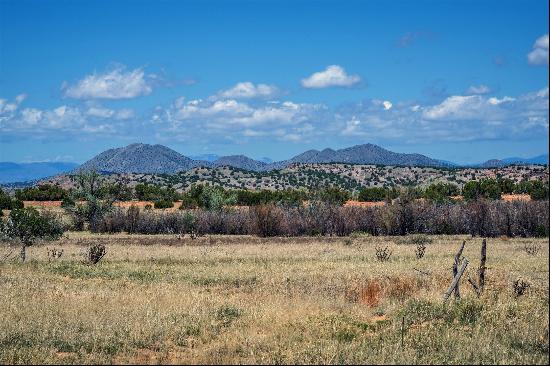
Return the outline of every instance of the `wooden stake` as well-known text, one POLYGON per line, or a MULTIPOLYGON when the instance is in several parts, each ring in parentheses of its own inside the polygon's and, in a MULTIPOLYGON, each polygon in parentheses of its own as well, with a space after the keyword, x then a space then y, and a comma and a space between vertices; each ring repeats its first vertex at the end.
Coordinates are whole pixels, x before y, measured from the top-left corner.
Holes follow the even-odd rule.
POLYGON ((480 266, 478 271, 479 275, 479 291, 480 295, 483 292, 485 284, 486 259, 486 239, 483 239, 481 250, 481 255, 480 266))
POLYGON ((469 275, 468 277, 468 281, 471 285, 476 293, 476 294, 479 298, 480 294, 478 286, 472 278, 471 279, 469 275))
MULTIPOLYGON (((453 270, 453 278, 457 276, 458 271, 458 267, 460 262, 460 258, 464 249, 466 242, 464 240, 459 250, 456 254, 454 259, 453 270)), ((457 284, 455 290, 454 289, 455 298, 458 299, 460 298, 460 293, 459 284, 457 284)))
POLYGON ((458 271, 451 284, 443 296, 443 301, 446 302, 450 296, 451 294, 458 284, 469 262, 465 257, 462 262, 462 265, 458 271))

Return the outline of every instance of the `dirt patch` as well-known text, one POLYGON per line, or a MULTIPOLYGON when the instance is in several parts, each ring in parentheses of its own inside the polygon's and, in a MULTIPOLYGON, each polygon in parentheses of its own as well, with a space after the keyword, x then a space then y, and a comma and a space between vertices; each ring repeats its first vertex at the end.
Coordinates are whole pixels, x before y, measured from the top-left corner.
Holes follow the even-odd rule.
POLYGON ((152 207, 154 206, 154 202, 150 201, 118 201, 113 203, 114 206, 122 208, 128 208, 132 206, 133 206, 144 209, 148 204, 152 207))
POLYGON ((24 208, 29 207, 61 207, 62 201, 23 201, 24 208))
POLYGON ((368 207, 385 206, 387 202, 381 201, 371 201, 365 202, 350 200, 348 200, 348 201, 344 203, 344 207, 368 207))
POLYGON ((353 285, 347 288, 345 292, 345 297, 348 301, 362 304, 371 307, 377 307, 384 298, 396 299, 402 301, 411 297, 423 287, 422 281, 415 277, 405 276, 399 277, 390 277, 382 279, 372 279, 365 282, 353 285))
POLYGON ((380 283, 376 280, 370 280, 365 283, 366 284, 353 286, 346 290, 345 296, 348 301, 359 303, 365 305, 369 307, 374 307, 378 306, 380 301, 382 297, 382 287, 380 283))
POLYGON ((531 198, 529 194, 504 194, 500 196, 502 200, 507 202, 514 201, 531 201, 531 198))

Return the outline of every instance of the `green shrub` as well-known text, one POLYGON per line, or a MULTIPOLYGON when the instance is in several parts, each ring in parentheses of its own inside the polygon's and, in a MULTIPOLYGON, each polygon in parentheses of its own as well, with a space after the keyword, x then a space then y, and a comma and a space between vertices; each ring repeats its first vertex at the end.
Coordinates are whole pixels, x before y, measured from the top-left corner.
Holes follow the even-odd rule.
POLYGON ((449 201, 449 196, 459 195, 459 188, 456 184, 444 183, 440 182, 429 185, 424 192, 423 196, 428 200, 441 203, 449 201))
POLYGON ((36 187, 30 187, 19 190, 17 190, 15 194, 17 199, 24 201, 47 201, 62 200, 68 195, 68 191, 56 185, 44 184, 36 187))
POLYGON ((10 210, 18 208, 23 208, 23 205, 24 206, 22 201, 18 199, 13 199, 6 193, 1 189, 0 190, 0 210, 7 209, 5 210, 10 210))
POLYGON ((384 188, 378 187, 373 187, 371 188, 363 188, 358 194, 358 200, 362 202, 380 201, 384 201, 389 196, 389 192, 384 188))
POLYGON ((156 200, 158 201, 154 201, 154 208, 159 209, 161 209, 172 208, 174 204, 172 201, 166 200, 156 200))
POLYGON ((500 199, 501 195, 501 189, 499 183, 494 179, 484 179, 480 181, 470 181, 465 184, 463 188, 463 195, 465 200, 470 201, 476 200, 482 198, 496 200, 500 199))

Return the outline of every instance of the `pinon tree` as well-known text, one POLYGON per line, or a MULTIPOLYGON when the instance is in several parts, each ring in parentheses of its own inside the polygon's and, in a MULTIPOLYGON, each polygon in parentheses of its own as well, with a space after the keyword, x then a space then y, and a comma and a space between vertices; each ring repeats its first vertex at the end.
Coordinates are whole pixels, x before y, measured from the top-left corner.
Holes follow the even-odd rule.
POLYGON ((34 244, 36 240, 40 239, 47 240, 55 240, 61 237, 63 233, 63 228, 60 222, 53 216, 47 213, 41 214, 34 208, 25 208, 21 209, 16 209, 12 210, 7 220, 1 224, 0 229, 3 235, 8 238, 14 239, 18 239, 21 243, 20 257, 23 262, 26 258, 26 248, 34 244))

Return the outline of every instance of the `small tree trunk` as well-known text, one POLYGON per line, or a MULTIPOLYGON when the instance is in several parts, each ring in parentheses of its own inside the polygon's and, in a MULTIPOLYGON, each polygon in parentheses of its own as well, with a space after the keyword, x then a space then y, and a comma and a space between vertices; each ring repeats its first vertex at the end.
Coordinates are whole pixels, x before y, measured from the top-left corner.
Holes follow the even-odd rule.
MULTIPOLYGON (((455 278, 458 272, 458 267, 460 262, 460 258, 462 255, 466 242, 464 240, 459 250, 456 254, 454 259, 453 270, 453 279, 455 278)), ((459 285, 458 282, 454 290, 454 295, 456 299, 460 299, 460 292, 459 285)))
POLYGON ((20 251, 20 257, 23 263, 24 261, 25 263, 26 257, 26 244, 24 243, 22 243, 20 251))
POLYGON ((486 261, 486 239, 483 239, 481 250, 481 255, 480 266, 478 271, 479 275, 479 293, 481 294, 484 290, 485 281, 486 261))

